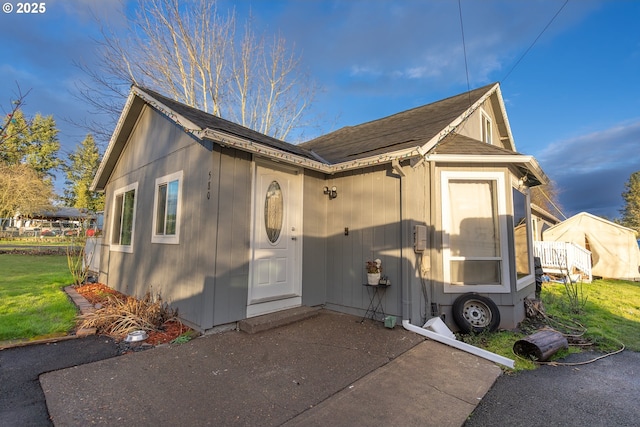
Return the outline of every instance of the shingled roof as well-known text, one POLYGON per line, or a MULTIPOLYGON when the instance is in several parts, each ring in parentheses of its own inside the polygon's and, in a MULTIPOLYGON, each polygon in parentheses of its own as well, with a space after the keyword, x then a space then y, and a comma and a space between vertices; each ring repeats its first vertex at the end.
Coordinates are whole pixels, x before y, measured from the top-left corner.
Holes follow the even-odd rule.
POLYGON ((431 150, 430 154, 470 155, 510 155, 519 154, 519 153, 500 147, 490 144, 459 134, 455 132, 451 132, 435 147, 431 150))
POLYGON ((141 90, 169 108, 174 112, 189 120, 202 129, 210 129, 216 131, 220 131, 240 137, 310 159, 314 160, 318 159, 307 150, 298 145, 294 145, 278 139, 268 136, 256 131, 238 124, 181 103, 152 90, 138 86, 141 90))
POLYGON ((312 151, 331 163, 338 163, 369 156, 416 147, 423 146, 460 116, 491 89, 496 85, 495 83, 455 96, 360 125, 342 128, 334 132, 299 145, 299 147, 312 151))
MULTIPOLYGON (((469 113, 497 91, 500 105, 501 101, 498 84, 494 83, 462 94, 356 126, 342 128, 337 131, 298 145, 291 144, 186 105, 147 88, 133 86, 115 130, 92 184, 92 190, 103 190, 145 105, 149 105, 200 140, 207 139, 216 143, 325 173, 330 174, 411 157, 419 157, 430 154, 447 157, 447 161, 478 161, 470 158, 479 155, 493 156, 492 161, 523 163, 538 177, 546 181, 544 174, 533 158, 453 133, 456 127, 465 120, 469 113)), ((505 121, 506 133, 511 134, 505 121)))

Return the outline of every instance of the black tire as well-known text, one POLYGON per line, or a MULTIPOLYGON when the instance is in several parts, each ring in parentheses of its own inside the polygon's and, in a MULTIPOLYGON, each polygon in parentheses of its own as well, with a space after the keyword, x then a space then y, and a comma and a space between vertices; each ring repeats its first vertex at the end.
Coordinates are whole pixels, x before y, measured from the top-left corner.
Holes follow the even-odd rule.
POLYGON ((466 293, 457 298, 453 303, 452 312, 454 321, 463 333, 471 333, 469 332, 480 333, 485 331, 494 332, 499 327, 500 321, 500 315, 498 307, 490 298, 482 296, 476 293, 466 293))

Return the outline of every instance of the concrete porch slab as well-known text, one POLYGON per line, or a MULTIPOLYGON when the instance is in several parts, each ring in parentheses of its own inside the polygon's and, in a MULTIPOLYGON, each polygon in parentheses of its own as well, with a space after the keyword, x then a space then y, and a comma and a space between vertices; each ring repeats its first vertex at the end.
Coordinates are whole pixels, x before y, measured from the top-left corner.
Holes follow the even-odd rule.
POLYGON ((242 320, 238 323, 239 330, 251 334, 264 331, 283 326, 299 321, 313 317, 317 315, 321 309, 320 307, 315 307, 302 306, 293 308, 246 319, 242 320))

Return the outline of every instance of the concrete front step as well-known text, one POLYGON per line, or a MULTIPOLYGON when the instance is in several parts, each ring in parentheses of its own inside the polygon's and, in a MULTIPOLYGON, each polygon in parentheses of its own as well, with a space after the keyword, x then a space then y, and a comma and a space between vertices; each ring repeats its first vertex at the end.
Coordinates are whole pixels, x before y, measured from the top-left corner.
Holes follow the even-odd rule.
POLYGON ((238 323, 238 328, 242 331, 251 334, 275 328, 316 316, 321 308, 319 307, 314 307, 302 306, 263 315, 242 320, 238 323))

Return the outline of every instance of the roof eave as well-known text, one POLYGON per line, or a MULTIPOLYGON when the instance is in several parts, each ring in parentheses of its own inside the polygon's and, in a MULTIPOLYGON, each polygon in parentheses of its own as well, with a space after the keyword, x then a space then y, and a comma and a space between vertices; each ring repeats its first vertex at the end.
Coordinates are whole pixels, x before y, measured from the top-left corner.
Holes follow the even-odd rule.
POLYGON ((501 90, 497 83, 492 92, 495 91, 500 107, 501 112, 504 119, 504 125, 506 129, 507 134, 507 138, 511 146, 510 149, 516 151, 515 143, 511 129, 506 109, 502 95, 501 90))
POLYGON ((410 158, 420 156, 419 147, 391 152, 333 164, 328 164, 281 150, 224 132, 218 130, 206 129, 202 133, 203 137, 211 140, 219 145, 230 147, 254 154, 255 155, 321 172, 323 173, 330 174, 382 164, 390 163, 395 160, 401 160, 410 158))
POLYGON ((496 83, 481 97, 461 114, 457 117, 445 128, 423 145, 419 150, 422 154, 427 153, 431 150, 441 141, 458 127, 462 123, 469 118, 474 111, 478 108, 494 93, 499 89, 499 84, 496 83))
POLYGON ((533 156, 520 154, 506 155, 473 155, 451 154, 426 154, 425 160, 450 163, 469 163, 478 164, 483 163, 506 164, 523 164, 531 174, 542 184, 548 183, 549 179, 533 156))
MULTIPOLYGON (((119 157, 121 150, 118 150, 121 141, 120 137, 127 121, 129 121, 130 113, 132 112, 136 96, 133 91, 130 91, 113 133, 109 142, 90 187, 90 191, 102 191, 113 168, 112 162, 113 156, 119 157)), ((142 109, 142 104, 140 110, 135 113, 136 117, 142 109)))
POLYGON ((105 186, 112 171, 128 140, 134 125, 143 109, 144 105, 149 105, 174 122, 186 132, 190 133, 199 138, 200 138, 202 129, 189 120, 174 111, 138 87, 132 86, 124 107, 103 157, 90 188, 93 191, 103 191, 105 186), (141 102, 135 102, 138 98, 141 102))

